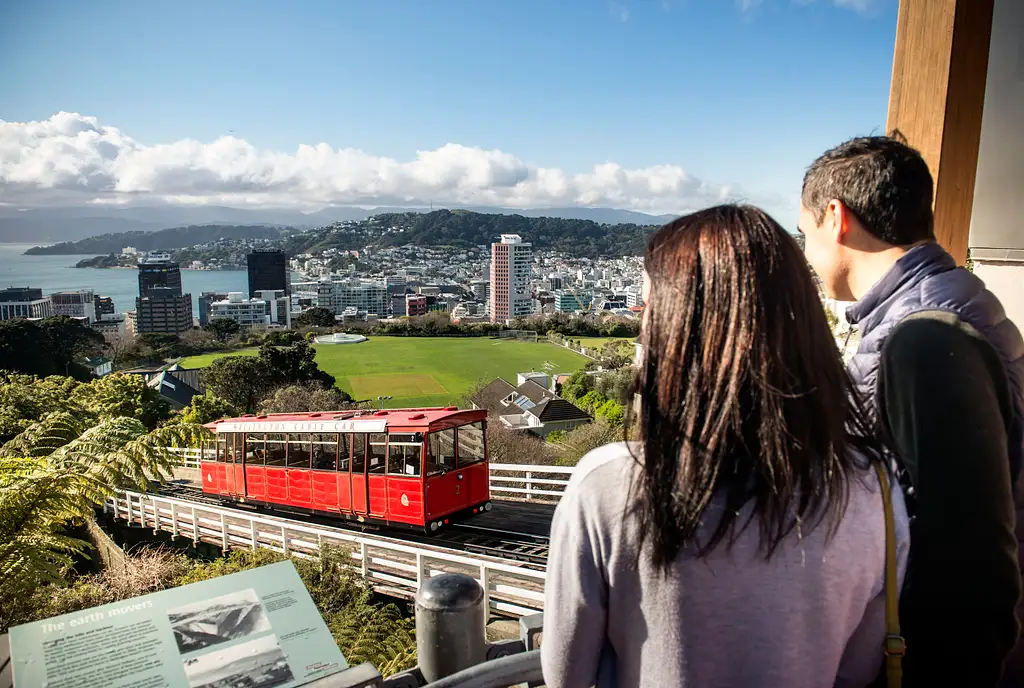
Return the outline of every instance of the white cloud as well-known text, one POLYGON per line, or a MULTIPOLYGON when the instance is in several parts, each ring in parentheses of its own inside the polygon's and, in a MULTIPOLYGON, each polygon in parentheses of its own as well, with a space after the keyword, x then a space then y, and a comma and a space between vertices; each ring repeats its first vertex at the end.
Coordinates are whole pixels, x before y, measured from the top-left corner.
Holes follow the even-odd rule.
POLYGON ((157 201, 192 204, 312 208, 328 205, 417 205, 431 202, 466 205, 491 205, 521 208, 576 206, 606 206, 660 212, 679 212, 739 197, 734 187, 703 182, 672 163, 631 170, 609 161, 581 173, 530 165, 512 154, 449 143, 435 150, 419 151, 413 160, 400 161, 350 148, 335 149, 326 144, 300 145, 293 154, 258 149, 242 139, 226 136, 209 143, 188 139, 158 145, 145 145, 92 117, 62 112, 42 122, 0 122, 0 203, 30 207, 66 204, 143 203, 157 201))
POLYGON ((628 22, 631 16, 629 8, 622 3, 613 1, 609 3, 609 8, 613 16, 623 23, 628 22))

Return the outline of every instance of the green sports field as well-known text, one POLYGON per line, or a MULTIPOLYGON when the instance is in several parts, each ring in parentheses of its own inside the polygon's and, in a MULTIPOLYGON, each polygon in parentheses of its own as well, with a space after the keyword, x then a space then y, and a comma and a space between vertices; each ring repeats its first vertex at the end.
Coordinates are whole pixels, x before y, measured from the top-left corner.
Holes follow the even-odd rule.
MULTIPOLYGON (((514 384, 516 373, 530 371, 570 373, 583 367, 589 360, 571 351, 543 342, 536 343, 479 338, 373 337, 364 343, 339 345, 325 344, 315 345, 318 363, 323 370, 335 376, 340 387, 357 399, 374 399, 378 396, 392 396, 389 407, 446 405, 454 402, 477 381, 502 377, 514 384)), ((184 368, 205 367, 217 358, 227 355, 255 355, 255 349, 234 352, 200 355, 185 359, 181 364, 184 368)))

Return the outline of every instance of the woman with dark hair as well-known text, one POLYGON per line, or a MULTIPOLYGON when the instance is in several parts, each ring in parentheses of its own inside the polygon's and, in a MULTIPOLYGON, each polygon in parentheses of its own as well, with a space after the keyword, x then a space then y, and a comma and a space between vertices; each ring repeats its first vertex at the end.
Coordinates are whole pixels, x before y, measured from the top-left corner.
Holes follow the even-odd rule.
MULTIPOLYGON (((588 454, 578 466, 554 516, 548 562, 542 659, 546 684, 553 688, 580 686, 815 687, 868 685, 879 673, 883 657, 885 541, 884 509, 876 466, 884 457, 837 351, 809 269, 795 241, 761 209, 728 204, 681 217, 652 235, 645 257, 645 312, 641 335, 644 353, 636 375, 635 442, 607 445, 588 454)), ((899 490, 892 490, 901 580, 909 542, 906 511, 899 490)))

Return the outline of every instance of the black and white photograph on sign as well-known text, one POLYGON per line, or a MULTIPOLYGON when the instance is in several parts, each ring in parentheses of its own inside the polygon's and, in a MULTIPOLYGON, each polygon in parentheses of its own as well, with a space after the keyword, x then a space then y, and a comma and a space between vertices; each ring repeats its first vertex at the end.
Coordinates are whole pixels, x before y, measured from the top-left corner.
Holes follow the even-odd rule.
POLYGON ((255 592, 252 588, 212 598, 168 610, 168 616, 179 651, 183 654, 246 636, 269 631, 271 626, 255 592))
POLYGON ((275 635, 270 635, 220 650, 215 650, 201 656, 185 659, 183 664, 190 688, 272 688, 294 681, 294 676, 275 635))

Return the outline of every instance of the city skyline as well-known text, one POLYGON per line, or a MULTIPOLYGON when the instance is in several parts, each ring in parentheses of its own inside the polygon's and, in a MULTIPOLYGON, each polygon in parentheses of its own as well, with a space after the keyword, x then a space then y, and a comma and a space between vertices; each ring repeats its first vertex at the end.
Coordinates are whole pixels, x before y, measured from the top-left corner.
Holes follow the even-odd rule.
POLYGON ((296 8, 272 3, 187 3, 158 9, 111 1, 83 7, 39 3, 0 10, 0 59, 13 67, 0 73, 0 88, 8 95, 0 111, 0 203, 24 207, 161 202, 314 209, 330 205, 487 205, 524 208, 596 206, 672 214, 727 199, 761 203, 786 224, 794 218, 802 170, 820 151, 851 136, 883 130, 895 31, 895 0, 679 0, 481 4, 463 2, 305 3, 296 8))

